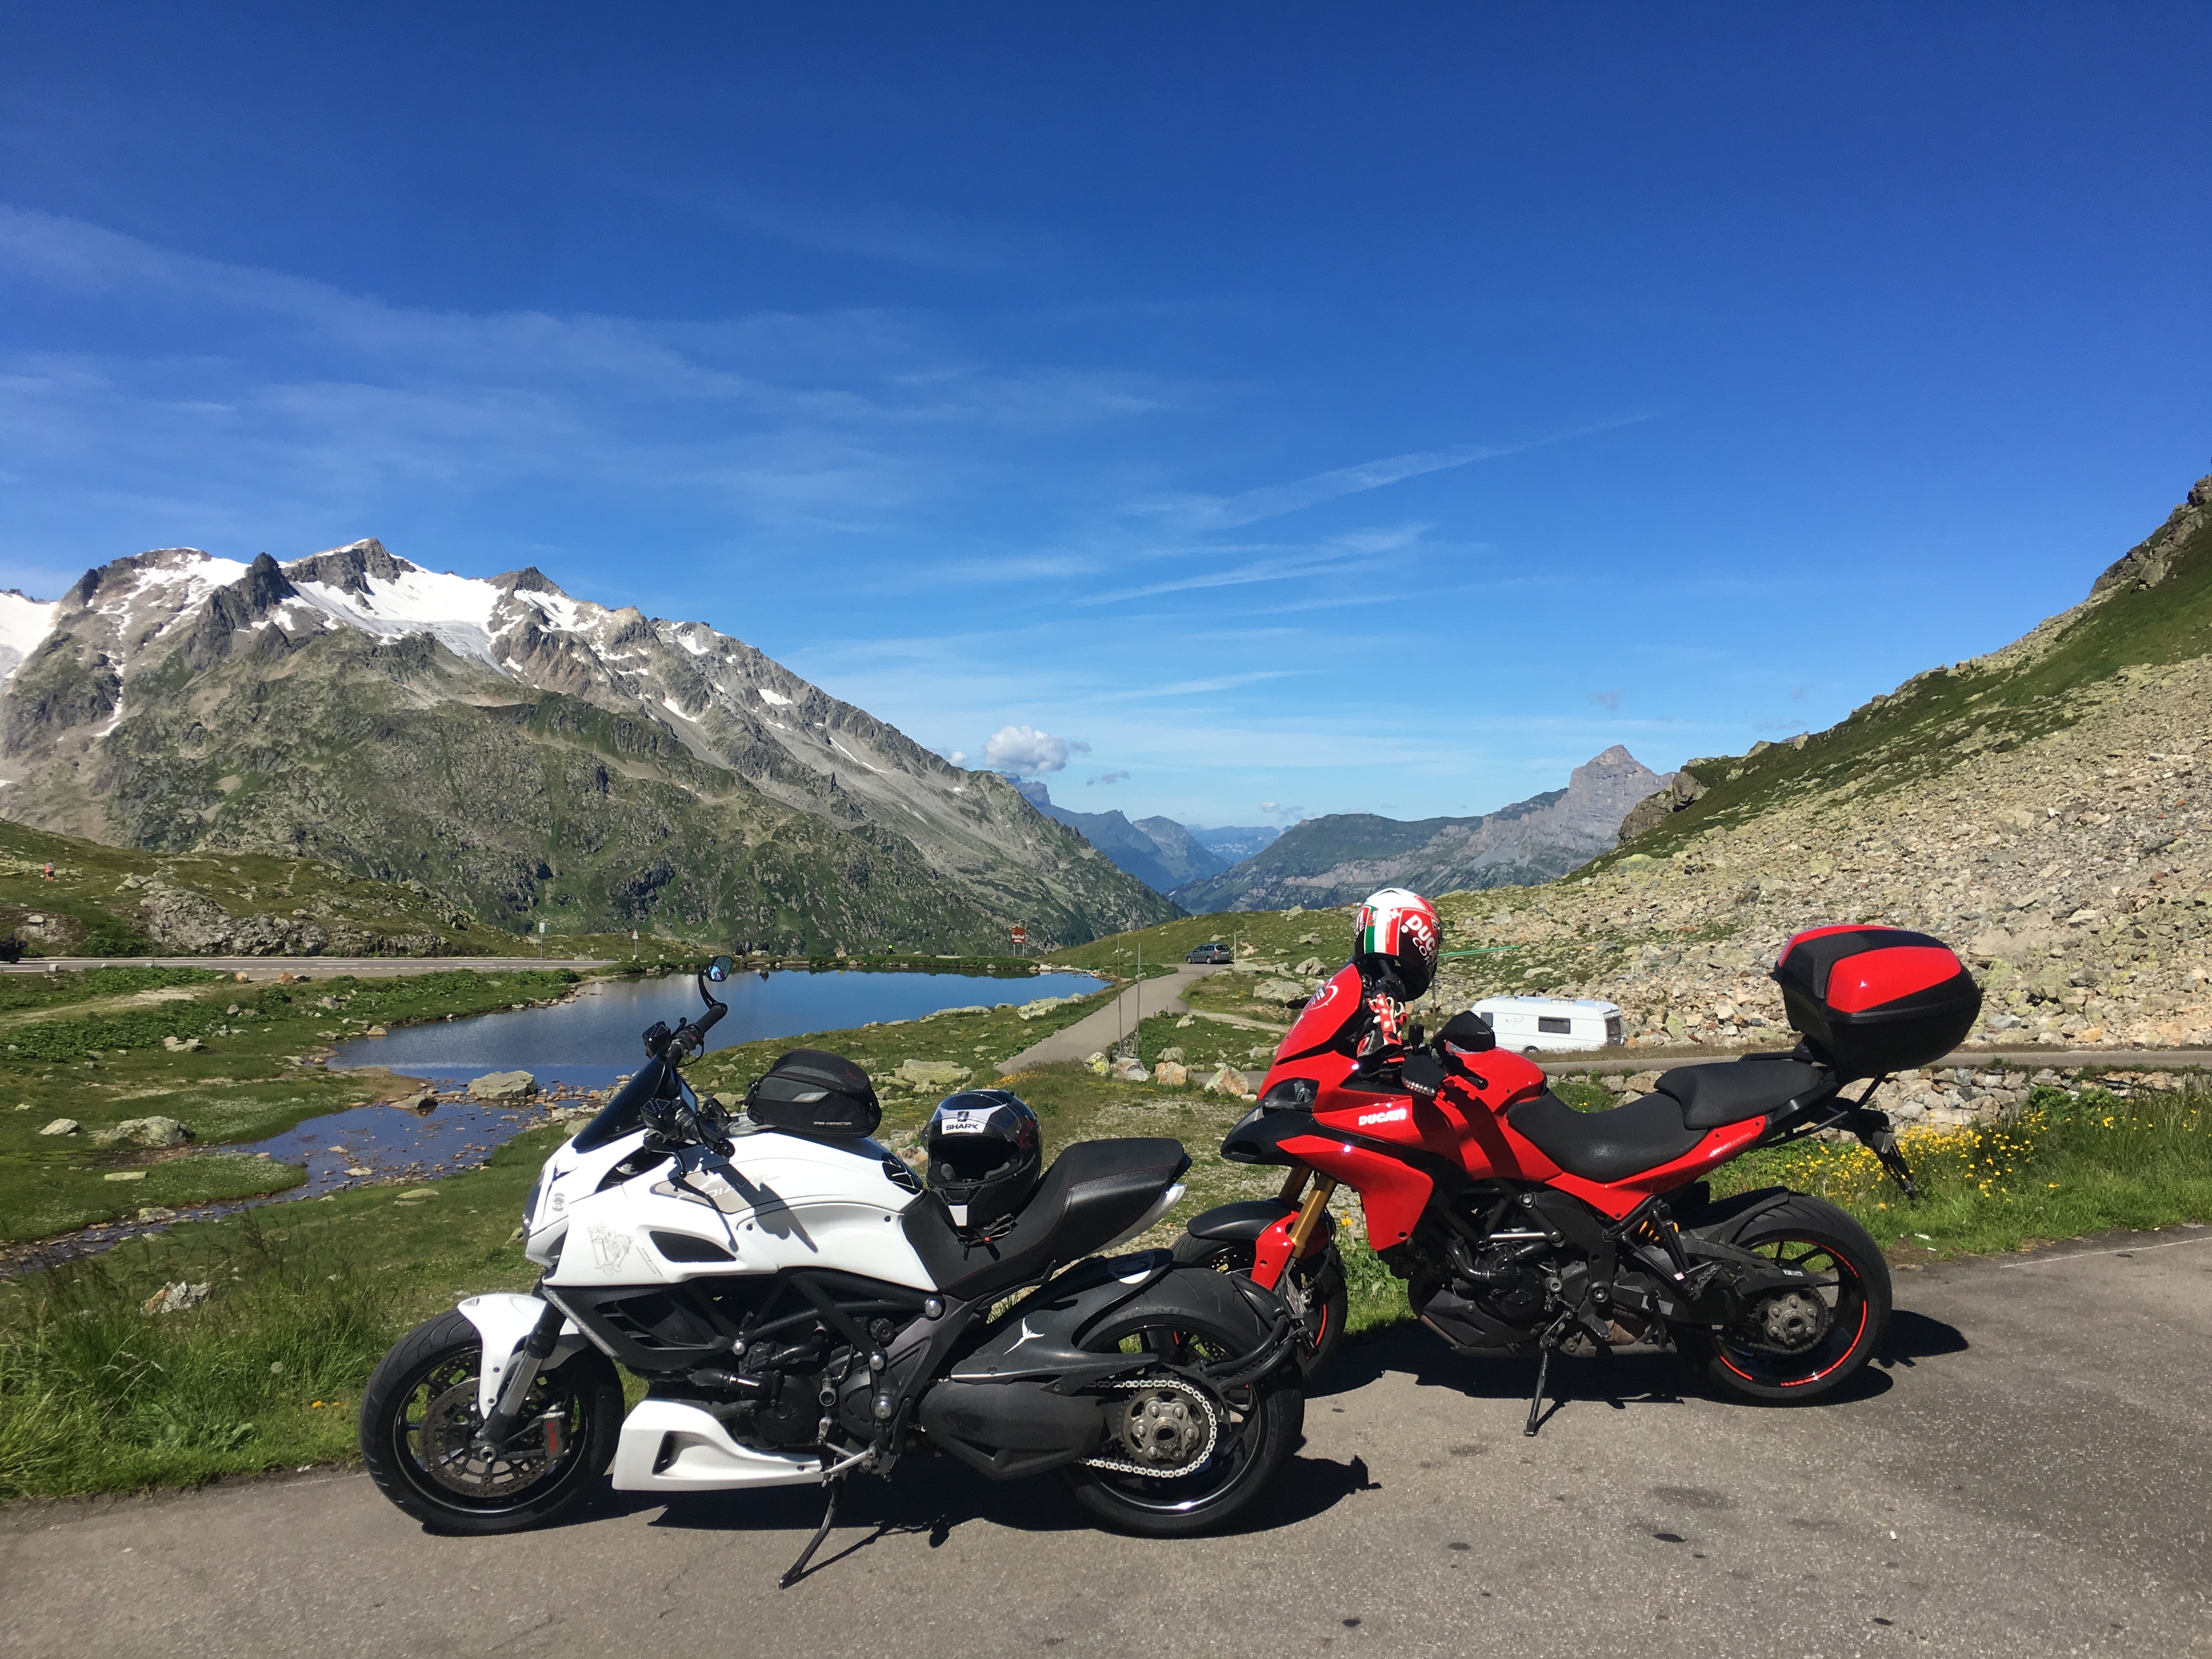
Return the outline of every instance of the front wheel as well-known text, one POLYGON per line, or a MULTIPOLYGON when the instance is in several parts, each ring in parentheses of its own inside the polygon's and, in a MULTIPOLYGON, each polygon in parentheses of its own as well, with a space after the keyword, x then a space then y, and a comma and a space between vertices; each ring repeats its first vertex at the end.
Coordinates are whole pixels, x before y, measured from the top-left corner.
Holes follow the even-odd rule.
POLYGON ((401 1510, 434 1530, 473 1534, 501 1534, 543 1524, 571 1505, 605 1473, 613 1459, 624 1402, 619 1374, 599 1352, 587 1348, 538 1377, 526 1400, 520 1425, 498 1453, 486 1456, 472 1445, 482 1419, 477 1401, 483 1357, 481 1335, 465 1315, 453 1310, 419 1326, 387 1353, 373 1375, 362 1402, 361 1443, 365 1463, 381 1492, 401 1510))
POLYGON ((1802 1401, 1830 1394, 1864 1366, 1885 1333, 1893 1297, 1888 1267, 1877 1245, 1857 1222, 1832 1204, 1802 1194, 1794 1194, 1751 1218, 1727 1241, 1811 1276, 1808 1287, 1772 1292, 1733 1325, 1719 1331, 1677 1333, 1682 1351, 1717 1392, 1765 1403, 1802 1401))
POLYGON ((1125 1352, 1152 1354, 1155 1362, 1115 1389, 1107 1407, 1109 1435, 1094 1457, 1061 1470, 1077 1502, 1114 1529, 1149 1536, 1183 1536, 1224 1523, 1245 1508, 1273 1480, 1301 1437, 1304 1401, 1294 1369, 1286 1364, 1268 1378, 1224 1389, 1207 1382, 1205 1369, 1237 1358, 1246 1346, 1206 1322, 1180 1319, 1173 1328, 1148 1323, 1105 1335, 1125 1352))
MULTIPOLYGON (((1311 1378, 1329 1358, 1342 1339, 1348 1314, 1348 1285, 1341 1259, 1333 1242, 1309 1256, 1291 1260, 1274 1292, 1288 1305, 1299 1330, 1295 1355, 1302 1377, 1311 1378)), ((1187 1234, 1176 1245, 1175 1254, 1182 1264, 1250 1275, 1255 1261, 1255 1248, 1249 1243, 1197 1239, 1187 1234)))

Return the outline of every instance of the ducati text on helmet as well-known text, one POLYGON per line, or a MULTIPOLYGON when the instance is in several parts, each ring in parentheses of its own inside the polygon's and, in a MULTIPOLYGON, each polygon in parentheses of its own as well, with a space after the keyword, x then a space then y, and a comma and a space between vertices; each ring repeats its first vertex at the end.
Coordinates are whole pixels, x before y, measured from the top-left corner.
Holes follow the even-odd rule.
POLYGON ((1042 1175, 1041 1131, 1036 1114, 1018 1096, 1003 1089, 964 1091, 943 1099, 927 1126, 927 1186, 946 1203, 957 1227, 985 1229, 1017 1213, 1034 1194, 1042 1175))
POLYGON ((1425 897, 1408 890, 1390 887, 1371 895, 1359 908, 1355 922, 1354 959, 1365 966, 1388 967, 1395 974, 1402 997, 1408 1001, 1424 994, 1434 979, 1441 947, 1441 925, 1436 910, 1425 897))

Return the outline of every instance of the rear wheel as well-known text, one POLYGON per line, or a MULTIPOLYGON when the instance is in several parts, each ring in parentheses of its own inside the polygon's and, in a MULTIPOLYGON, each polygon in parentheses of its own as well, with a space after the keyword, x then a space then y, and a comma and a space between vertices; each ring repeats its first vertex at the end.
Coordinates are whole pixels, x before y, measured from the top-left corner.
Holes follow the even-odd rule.
POLYGON ((1182 1536, 1226 1522, 1267 1488, 1300 1439, 1304 1403, 1294 1369, 1286 1364, 1273 1376, 1233 1388, 1218 1388, 1206 1379, 1204 1368, 1237 1358, 1247 1345, 1203 1322, 1183 1321, 1173 1328, 1151 1325, 1105 1333, 1105 1340, 1126 1352, 1151 1353, 1156 1362, 1109 1395, 1108 1437, 1093 1457, 1061 1471, 1078 1503, 1114 1529, 1152 1536, 1182 1536))
POLYGON ((619 1376, 604 1355, 588 1348, 539 1376, 525 1401, 520 1424, 499 1452, 483 1455, 472 1443, 482 1419, 477 1397, 483 1362, 482 1337, 465 1316, 453 1310, 418 1327, 386 1354, 373 1375, 362 1402, 361 1444, 368 1470, 384 1494, 403 1510, 435 1530, 477 1534, 506 1533, 543 1524, 572 1504, 604 1474, 611 1463, 624 1405, 619 1376))
MULTIPOLYGON (((1328 1361, 1342 1339, 1348 1310, 1348 1289, 1341 1260, 1333 1243, 1307 1256, 1292 1260, 1276 1289, 1300 1328, 1296 1357, 1302 1376, 1310 1377, 1328 1361)), ((1256 1252, 1252 1243, 1199 1240, 1186 1235, 1176 1247, 1177 1260, 1184 1264, 1250 1275, 1256 1252)))
POLYGON ((1686 1336, 1681 1346, 1716 1391, 1762 1402, 1802 1401, 1829 1394, 1863 1368, 1882 1338, 1891 1310, 1892 1288, 1887 1262, 1873 1239, 1846 1212, 1819 1199, 1796 1194, 1750 1219, 1729 1242, 1810 1276, 1807 1286, 1772 1292, 1735 1324, 1721 1331, 1700 1331, 1686 1336))

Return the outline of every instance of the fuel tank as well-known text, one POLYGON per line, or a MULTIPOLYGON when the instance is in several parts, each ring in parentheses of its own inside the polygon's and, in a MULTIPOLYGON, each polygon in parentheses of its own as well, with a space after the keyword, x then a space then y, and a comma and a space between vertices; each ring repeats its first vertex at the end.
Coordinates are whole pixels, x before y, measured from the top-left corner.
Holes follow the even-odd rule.
POLYGON ((802 1267, 832 1269, 921 1290, 938 1289, 898 1224, 904 1209, 919 1200, 920 1182, 885 1146, 867 1138, 814 1138, 767 1129, 738 1133, 728 1159, 693 1146, 673 1157, 624 1158, 641 1149, 641 1135, 586 1158, 568 1170, 549 1170, 531 1240, 532 1256, 553 1261, 547 1282, 555 1285, 629 1285, 802 1267), (566 1225, 556 1251, 539 1251, 539 1230, 550 1231, 556 1217, 566 1225))

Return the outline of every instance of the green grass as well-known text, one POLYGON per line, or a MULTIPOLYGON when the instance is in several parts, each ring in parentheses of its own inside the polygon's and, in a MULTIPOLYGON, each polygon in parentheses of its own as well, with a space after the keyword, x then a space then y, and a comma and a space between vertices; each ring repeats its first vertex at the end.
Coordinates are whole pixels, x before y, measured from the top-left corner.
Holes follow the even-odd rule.
POLYGON ((1900 1147, 1912 1170, 1920 1196, 1909 1201, 1856 1141, 1824 1141, 1753 1153, 1727 1167, 1714 1183, 1717 1194, 1771 1184, 1789 1186, 1827 1199, 1855 1215, 1885 1247, 1923 1249, 1943 1257, 2015 1250, 2029 1244, 2116 1230, 2142 1230, 2212 1219, 2212 1096, 2201 1091, 2128 1099, 2093 1087, 2075 1092, 2039 1090, 2027 1109, 2009 1123, 1900 1133, 1900 1147))
POLYGON ((1334 968, 1348 957, 1351 943, 1351 911, 1340 909, 1229 912, 1185 918, 1142 929, 1106 936, 1084 945, 1053 953, 1054 963, 1127 975, 1133 967, 1136 950, 1141 945, 1148 975, 1158 963, 1162 972, 1182 964, 1187 952, 1201 945, 1215 942, 1257 946, 1257 955, 1245 958, 1291 964, 1315 955, 1334 968))
POLYGON ((194 1484, 219 1475, 353 1459, 359 1394, 379 1357, 403 1331, 469 1293, 529 1285, 536 1271, 507 1240, 538 1166, 562 1132, 540 1130, 497 1149, 485 1169, 440 1182, 435 1200, 401 1201, 398 1187, 377 1187, 192 1225, 0 1286, 0 1499, 194 1484), (182 1312, 148 1316, 141 1304, 165 1283, 210 1285, 207 1302, 182 1312))
POLYGON ((348 974, 246 985, 205 971, 122 969, 0 979, 0 993, 21 999, 0 1018, 0 1243, 40 1239, 137 1212, 281 1191, 301 1179, 298 1167, 211 1150, 223 1144, 264 1139, 305 1120, 397 1091, 397 1083, 380 1075, 327 1071, 302 1062, 367 1030, 495 1010, 565 994, 577 981, 574 973, 561 968, 507 971, 452 970, 387 979, 357 979, 348 974), (120 1121, 153 1115, 175 1117, 191 1131, 195 1147, 179 1155, 100 1142, 101 1133, 120 1121), (78 1133, 46 1137, 40 1130, 64 1116, 82 1125, 78 1133), (201 1050, 184 1054, 164 1048, 163 1036, 201 1042, 201 1050), (138 1181, 109 1182, 109 1174, 143 1170, 138 1181))

